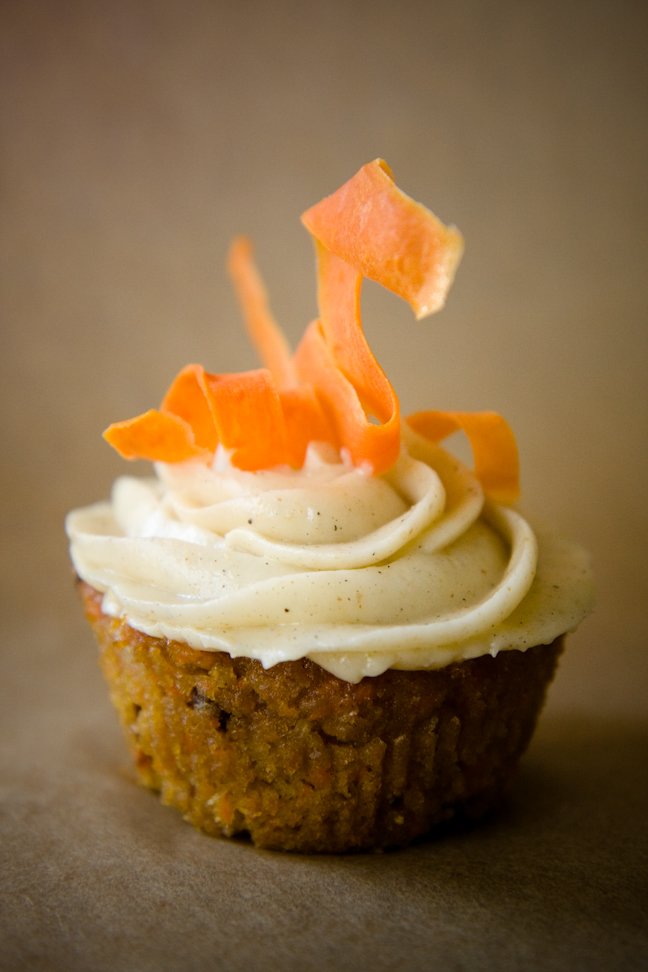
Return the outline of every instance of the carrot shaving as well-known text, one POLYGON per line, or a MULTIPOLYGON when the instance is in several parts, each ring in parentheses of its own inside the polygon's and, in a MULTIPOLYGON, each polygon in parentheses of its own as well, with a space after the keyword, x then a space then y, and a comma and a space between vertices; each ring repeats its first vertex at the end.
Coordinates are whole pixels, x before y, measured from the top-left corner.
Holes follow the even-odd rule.
POLYGON ((363 279, 355 269, 335 255, 318 245, 320 321, 310 325, 296 352, 296 365, 300 378, 310 381, 320 394, 322 402, 336 430, 337 436, 355 464, 368 464, 377 475, 392 466, 400 452, 400 418, 398 398, 371 352, 364 336, 360 320, 360 289, 363 279))
POLYGON ((288 387, 296 383, 289 344, 271 312, 265 287, 253 260, 251 243, 246 237, 236 237, 230 248, 228 266, 246 322, 249 334, 263 363, 269 370, 275 379, 279 387, 288 387))
POLYGON ((434 442, 439 442, 456 431, 464 432, 472 448, 476 475, 488 495, 497 502, 510 504, 519 496, 519 467, 518 452, 515 437, 508 423, 497 413, 491 411, 477 412, 448 412, 422 411, 408 416, 408 424, 418 433, 434 442))
POLYGON ((174 379, 162 402, 161 411, 172 414, 182 419, 191 427, 196 443, 212 453, 216 449, 218 442, 218 435, 214 410, 207 384, 207 374, 201 365, 187 365, 174 379))
MULTIPOLYGON (((362 167, 345 185, 305 212, 301 219, 316 243, 319 317, 306 330, 294 354, 271 311, 265 287, 254 261, 250 242, 241 236, 231 244, 228 266, 251 339, 264 367, 237 374, 210 374, 200 365, 188 365, 175 377, 159 408, 110 426, 103 435, 126 459, 140 458, 174 463, 194 458, 209 462, 219 445, 230 451, 232 464, 249 471, 287 464, 299 469, 311 442, 327 442, 376 474, 390 469, 400 452, 400 410, 397 395, 371 351, 363 331, 360 310, 362 279, 373 279, 408 302, 419 320, 442 307, 462 253, 463 241, 458 231, 441 223, 435 215, 399 190, 386 163, 379 159, 362 167)), ((407 419, 415 431, 436 442, 461 429, 468 437, 473 451, 476 473, 488 494, 502 502, 512 502, 518 493, 518 459, 514 436, 503 418, 492 412, 419 412, 407 419)))
POLYGON ((210 399, 216 418, 219 443, 232 452, 232 462, 241 469, 252 470, 267 468, 288 462, 288 450, 285 425, 278 392, 269 372, 266 368, 242 373, 206 376, 210 399))
POLYGON ((197 445, 191 428, 183 419, 171 414, 152 409, 131 419, 115 423, 108 427, 102 435, 125 459, 144 459, 152 461, 179 462, 206 455, 206 451, 197 445))
POLYGON ((308 445, 312 442, 328 442, 336 447, 340 445, 331 423, 328 421, 320 399, 311 385, 280 390, 279 395, 285 424, 288 452, 288 463, 294 468, 299 468, 303 465, 308 445))
POLYGON ((382 159, 364 165, 344 186, 302 214, 302 221, 311 234, 325 247, 356 268, 364 276, 379 283, 407 301, 419 320, 443 307, 463 250, 463 238, 456 228, 446 226, 429 210, 406 195, 395 185, 390 168, 382 159))

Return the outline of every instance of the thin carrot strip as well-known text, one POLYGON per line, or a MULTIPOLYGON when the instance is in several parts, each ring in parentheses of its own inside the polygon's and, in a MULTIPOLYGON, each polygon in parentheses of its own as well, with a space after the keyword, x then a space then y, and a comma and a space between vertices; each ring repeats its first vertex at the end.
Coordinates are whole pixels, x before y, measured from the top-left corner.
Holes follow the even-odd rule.
POLYGON ((228 266, 246 322, 249 334, 263 364, 268 368, 280 388, 293 386, 296 382, 289 344, 271 312, 266 290, 253 259, 251 242, 245 237, 236 237, 230 248, 228 266))
POLYGON ((406 300, 420 319, 440 309, 443 305, 463 251, 463 239, 457 228, 445 226, 432 212, 403 193, 394 183, 390 168, 383 160, 378 159, 365 165, 344 185, 302 214, 302 221, 311 234, 326 248, 356 268, 362 275, 379 283, 406 300))
POLYGON ((381 159, 363 166, 346 184, 302 215, 302 221, 316 241, 321 329, 317 337, 313 331, 308 338, 308 353, 298 353, 299 375, 313 382, 336 424, 341 441, 349 451, 354 462, 368 462, 376 474, 388 469, 399 452, 400 424, 399 405, 394 390, 370 350, 363 333, 360 315, 360 293, 363 276, 374 280, 407 300, 420 318, 442 306, 463 249, 459 232, 445 226, 428 210, 397 189, 389 169, 381 159), (325 373, 313 352, 314 344, 323 340, 330 349, 329 366, 325 373), (353 401, 349 389, 330 370, 338 368, 356 392, 361 408, 353 401), (382 424, 374 426, 372 417, 382 424))
POLYGON ((171 413, 183 419, 192 428, 196 443, 212 452, 216 449, 218 442, 218 434, 212 401, 210 397, 206 381, 206 372, 202 365, 186 365, 174 379, 162 402, 161 411, 171 413))
POLYGON ((180 462, 197 457, 208 457, 208 451, 197 444, 190 425, 184 419, 170 413, 152 409, 131 419, 111 424, 103 433, 104 439, 126 459, 145 459, 151 461, 180 462))
POLYGON ((318 243, 317 247, 319 287, 318 296, 323 333, 331 350, 333 358, 347 378, 352 382, 365 409, 383 423, 388 423, 398 416, 398 401, 394 390, 372 352, 363 331, 360 304, 362 277, 356 269, 318 243))
POLYGON ((376 474, 385 471, 397 460, 400 449, 400 441, 398 433, 398 406, 389 422, 383 425, 373 424, 367 416, 354 386, 332 359, 331 352, 323 333, 321 322, 316 321, 309 326, 296 352, 296 361, 299 373, 309 375, 330 421, 335 429, 339 447, 347 451, 354 464, 365 464, 376 474))
POLYGON ((368 464, 376 475, 393 465, 400 451, 400 416, 397 396, 369 348, 363 333, 360 318, 360 291, 362 278, 354 268, 318 244, 320 321, 309 327, 296 353, 296 365, 300 379, 310 381, 317 391, 336 430, 339 441, 348 451, 355 464, 368 464))
POLYGON ((223 446, 233 451, 232 462, 241 469, 250 470, 268 468, 290 461, 284 419, 278 393, 269 371, 265 368, 242 373, 218 375, 206 375, 206 382, 218 430, 218 437, 223 446))
POLYGON ((228 266, 251 338, 261 359, 272 375, 279 390, 279 396, 288 445, 288 458, 291 465, 298 469, 303 463, 309 442, 330 441, 336 437, 311 386, 298 383, 295 366, 287 340, 271 312, 266 290, 253 258, 252 246, 246 237, 237 237, 230 248, 228 266))
POLYGON ((279 396, 285 424, 289 452, 288 457, 289 464, 294 468, 302 468, 308 446, 314 442, 327 442, 337 447, 339 444, 333 425, 327 418, 323 407, 310 384, 297 387, 279 390, 279 396))
POLYGON ((476 475, 488 496, 497 502, 512 503, 519 497, 519 459, 515 437, 510 427, 503 417, 493 411, 475 412, 448 412, 422 411, 407 417, 407 422, 415 431, 434 442, 439 442, 455 431, 464 431, 472 448, 476 475))
MULTIPOLYGON (((267 367, 239 374, 209 375, 201 365, 189 365, 176 376, 159 409, 111 426, 103 435, 122 455, 174 462, 212 454, 220 443, 231 451, 233 464, 250 471, 285 463, 301 466, 310 441, 326 441, 349 453, 355 464, 368 464, 376 474, 386 470, 396 461, 400 450, 400 414, 397 396, 368 346, 360 319, 360 295, 363 276, 373 279, 408 301, 419 319, 442 307, 462 251, 463 241, 456 228, 446 227, 429 211, 396 188, 390 170, 381 159, 364 166, 347 184, 303 214, 302 220, 315 239, 318 258, 320 320, 309 326, 294 356, 269 307, 266 290, 254 262, 250 244, 244 237, 234 241, 228 263, 253 343, 267 367)), ((435 442, 460 429, 467 435, 474 453, 475 471, 490 496, 502 502, 513 502, 519 491, 518 455, 512 431, 497 413, 439 412, 425 411, 407 419, 415 430, 435 442)))

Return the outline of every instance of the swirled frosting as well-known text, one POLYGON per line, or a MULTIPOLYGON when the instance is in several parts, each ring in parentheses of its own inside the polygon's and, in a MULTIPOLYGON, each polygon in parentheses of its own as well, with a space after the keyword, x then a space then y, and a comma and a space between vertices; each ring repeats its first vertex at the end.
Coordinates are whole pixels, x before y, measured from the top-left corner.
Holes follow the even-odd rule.
POLYGON ((547 643, 576 626, 592 607, 592 579, 587 556, 580 548, 549 533, 535 532, 516 510, 486 501, 480 483, 458 460, 404 426, 401 456, 391 470, 378 476, 344 462, 331 450, 311 445, 302 469, 279 468, 251 473, 233 467, 221 448, 210 466, 198 460, 156 466, 157 479, 119 478, 110 501, 72 512, 66 519, 73 563, 80 577, 104 594, 103 609, 149 635, 182 641, 196 648, 256 658, 266 667, 306 656, 351 683, 388 669, 432 669, 479 655, 547 643))

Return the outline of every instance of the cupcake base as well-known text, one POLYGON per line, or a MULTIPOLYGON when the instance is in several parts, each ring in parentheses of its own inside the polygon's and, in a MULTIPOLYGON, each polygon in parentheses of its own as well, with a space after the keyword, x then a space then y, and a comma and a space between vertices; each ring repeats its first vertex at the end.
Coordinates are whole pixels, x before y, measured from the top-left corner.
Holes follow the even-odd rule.
POLYGON ((211 835, 248 835, 258 847, 303 852, 337 852, 402 847, 454 817, 478 818, 500 800, 530 739, 561 649, 561 640, 525 651, 510 650, 430 671, 388 671, 354 685, 339 679, 308 659, 279 664, 267 670, 254 660, 192 649, 186 645, 141 634, 123 621, 102 614, 102 594, 80 581, 85 611, 100 646, 102 668, 127 738, 141 783, 160 792, 163 803, 176 807, 190 823, 211 835))

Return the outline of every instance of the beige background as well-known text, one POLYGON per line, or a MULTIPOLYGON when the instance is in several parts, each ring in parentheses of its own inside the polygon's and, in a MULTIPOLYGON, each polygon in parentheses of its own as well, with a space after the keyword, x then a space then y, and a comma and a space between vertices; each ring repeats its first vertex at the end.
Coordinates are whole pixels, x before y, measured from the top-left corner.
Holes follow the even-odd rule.
POLYGON ((4 1, 0 7, 2 79, 2 553, 1 739, 3 811, 0 968, 54 969, 259 969, 268 950, 280 968, 640 969, 647 960, 646 740, 647 353, 646 6, 640 2, 310 2, 4 1), (377 155, 388 159, 402 188, 462 229, 468 247, 446 310, 420 325, 396 299, 367 288, 365 328, 407 411, 425 407, 500 410, 516 428, 523 458, 523 508, 557 524, 592 550, 599 591, 599 608, 573 637, 510 809, 483 828, 386 857, 318 860, 277 857, 202 837, 128 781, 125 756, 73 591, 62 526, 66 509, 102 498, 124 466, 99 437, 106 424, 157 404, 172 375, 191 359, 217 372, 253 367, 223 266, 228 242, 238 231, 252 235, 278 316, 294 342, 316 310, 312 251, 298 214, 377 155))

